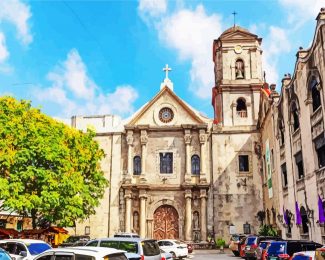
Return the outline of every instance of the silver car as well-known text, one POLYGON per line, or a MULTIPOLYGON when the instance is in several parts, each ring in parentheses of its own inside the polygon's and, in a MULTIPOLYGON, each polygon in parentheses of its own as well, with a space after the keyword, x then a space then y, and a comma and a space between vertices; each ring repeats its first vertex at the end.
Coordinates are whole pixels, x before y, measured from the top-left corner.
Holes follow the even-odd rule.
POLYGON ((114 237, 112 238, 105 238, 92 240, 87 243, 86 246, 107 247, 126 251, 126 252, 135 254, 139 255, 140 259, 149 260, 161 260, 161 255, 159 247, 157 241, 152 239, 133 238, 119 237, 114 237))

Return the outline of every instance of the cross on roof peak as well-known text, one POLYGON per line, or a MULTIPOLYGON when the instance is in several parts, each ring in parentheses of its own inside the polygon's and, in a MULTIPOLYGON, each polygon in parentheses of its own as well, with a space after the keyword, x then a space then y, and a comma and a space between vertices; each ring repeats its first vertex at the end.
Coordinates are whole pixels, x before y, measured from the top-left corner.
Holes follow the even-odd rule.
POLYGON ((172 70, 168 65, 167 63, 166 65, 163 69, 163 72, 164 70, 166 74, 165 78, 168 79, 168 72, 172 70))

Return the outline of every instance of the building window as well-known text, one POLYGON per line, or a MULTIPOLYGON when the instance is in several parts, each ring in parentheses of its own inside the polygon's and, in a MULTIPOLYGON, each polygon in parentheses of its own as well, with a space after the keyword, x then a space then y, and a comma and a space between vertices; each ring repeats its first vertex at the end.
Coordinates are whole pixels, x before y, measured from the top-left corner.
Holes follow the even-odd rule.
POLYGON ((164 173, 162 174, 169 173, 173 173, 173 154, 171 153, 160 153, 160 173, 164 173))
POLYGON ((197 155, 193 155, 191 159, 192 175, 199 175, 200 173, 200 157, 197 155))
POLYGON ((244 224, 243 225, 244 234, 251 234, 251 227, 249 223, 247 222, 244 224))
POLYGON ((317 89, 318 83, 315 77, 312 77, 312 78, 309 84, 309 90, 311 91, 312 101, 313 108, 313 112, 318 109, 321 105, 321 99, 319 90, 317 89))
POLYGON ((23 221, 21 220, 20 219, 17 223, 17 229, 16 227, 17 231, 19 231, 19 232, 23 230, 23 221))
POLYGON ((236 79, 244 79, 245 74, 244 69, 245 68, 244 63, 242 59, 238 59, 235 64, 235 71, 236 79))
POLYGON ((133 174, 136 175, 140 175, 141 173, 141 157, 139 156, 135 156, 133 160, 133 174))
POLYGON ((303 234, 308 234, 309 230, 308 225, 308 217, 305 209, 303 206, 300 208, 300 212, 302 221, 302 230, 303 234))
POLYGON ((280 120, 279 123, 280 139, 280 146, 284 145, 285 143, 284 137, 285 135, 285 131, 284 124, 282 120, 280 120))
POLYGON ((294 157, 295 157, 296 167, 297 171, 298 179, 302 179, 304 176, 304 170, 303 163, 302 152, 298 152, 294 157))
POLYGON ((247 108, 245 99, 242 98, 238 98, 236 104, 237 102, 236 109, 237 116, 244 118, 247 117, 247 108))
POLYGON ((273 171, 275 166, 274 163, 274 156, 273 149, 271 149, 271 166, 273 171))
POLYGON ((247 155, 239 155, 239 172, 249 172, 249 156, 247 155))
POLYGON ((287 173, 286 163, 285 163, 281 165, 281 171, 282 175, 283 187, 287 187, 288 184, 287 173))
POLYGON ((318 160, 318 167, 321 168, 325 166, 325 138, 323 134, 319 135, 314 141, 315 149, 317 154, 318 160))
POLYGON ((286 209, 286 214, 288 222, 287 228, 287 232, 290 236, 291 234, 291 218, 292 216, 291 212, 290 212, 287 210, 286 209))
POLYGON ((291 111, 293 122, 293 126, 295 132, 300 126, 299 119, 299 114, 298 109, 296 103, 297 102, 293 102, 291 107, 291 111))
POLYGON ((6 222, 7 224, 6 220, 0 220, 0 228, 6 228, 6 222))

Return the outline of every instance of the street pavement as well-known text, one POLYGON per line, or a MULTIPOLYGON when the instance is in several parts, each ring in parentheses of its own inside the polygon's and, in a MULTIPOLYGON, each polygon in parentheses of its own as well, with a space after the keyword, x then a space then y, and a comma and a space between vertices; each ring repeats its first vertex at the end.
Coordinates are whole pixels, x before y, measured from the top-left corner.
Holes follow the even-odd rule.
POLYGON ((220 253, 220 251, 218 250, 194 250, 192 254, 190 254, 188 258, 185 259, 188 260, 216 260, 214 259, 223 260, 239 260, 242 258, 238 257, 235 257, 231 251, 229 250, 225 250, 224 253, 220 253))

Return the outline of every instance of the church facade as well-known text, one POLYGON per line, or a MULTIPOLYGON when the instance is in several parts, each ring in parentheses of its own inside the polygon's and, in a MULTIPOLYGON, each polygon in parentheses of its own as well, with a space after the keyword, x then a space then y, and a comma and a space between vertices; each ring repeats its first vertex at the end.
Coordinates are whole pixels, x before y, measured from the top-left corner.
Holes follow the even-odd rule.
POLYGON ((212 234, 221 237, 228 238, 231 233, 254 233, 258 231, 259 222, 256 216, 257 212, 263 210, 263 201, 258 148, 260 135, 257 128, 260 95, 263 84, 261 39, 239 26, 235 26, 226 31, 213 43, 216 85, 213 90, 212 101, 215 119, 205 117, 177 96, 172 82, 167 74, 156 96, 125 121, 113 115, 103 116, 77 116, 72 118, 72 126, 82 130, 91 127, 97 131, 96 139, 106 154, 105 159, 101 162, 104 173, 110 184, 96 213, 83 223, 77 223, 76 233, 99 237, 111 236, 118 232, 138 232, 141 237, 166 238, 176 238, 188 241, 208 241, 212 234))

